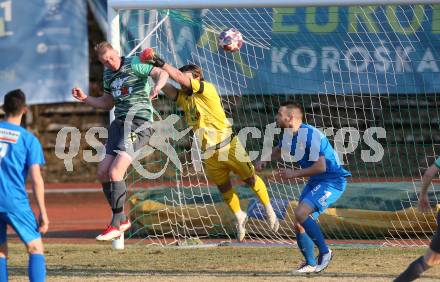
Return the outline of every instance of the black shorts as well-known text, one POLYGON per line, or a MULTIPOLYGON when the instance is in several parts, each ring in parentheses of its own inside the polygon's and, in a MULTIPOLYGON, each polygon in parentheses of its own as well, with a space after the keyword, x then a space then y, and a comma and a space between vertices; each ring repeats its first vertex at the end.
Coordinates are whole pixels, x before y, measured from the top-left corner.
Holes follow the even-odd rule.
POLYGON ((147 145, 152 134, 151 122, 138 118, 134 118, 131 123, 127 121, 116 119, 112 122, 108 130, 108 137, 106 145, 106 154, 117 156, 118 151, 122 151, 126 152, 130 154, 139 150, 144 146, 147 145))
POLYGON ((437 229, 431 241, 430 245, 430 249, 435 252, 438 253, 440 253, 440 212, 438 212, 437 215, 437 229))

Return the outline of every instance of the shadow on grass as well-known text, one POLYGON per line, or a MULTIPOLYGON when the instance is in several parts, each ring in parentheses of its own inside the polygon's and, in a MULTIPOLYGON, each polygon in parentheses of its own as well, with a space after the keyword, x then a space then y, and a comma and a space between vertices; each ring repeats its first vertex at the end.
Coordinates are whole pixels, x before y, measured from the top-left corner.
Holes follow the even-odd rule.
MULTIPOLYGON (((43 238, 44 243, 44 239, 48 239, 57 238, 69 240, 68 239, 74 240, 77 239, 93 239, 99 234, 103 231, 103 229, 99 229, 93 230, 88 229, 86 230, 71 230, 63 231, 59 230, 57 231, 50 231, 46 234, 45 234, 43 238)), ((8 234, 8 238, 11 239, 19 239, 19 237, 14 233, 12 234, 8 234)))
MULTIPOLYGON (((68 268, 64 266, 60 267, 53 266, 47 269, 47 273, 48 277, 66 276, 79 277, 107 277, 144 276, 185 277, 201 277, 205 276, 226 277, 306 277, 310 278, 317 277, 326 277, 357 278, 361 279, 372 278, 384 278, 391 279, 395 278, 398 274, 364 273, 336 272, 329 272, 331 271, 313 274, 297 274, 289 272, 266 272, 244 271, 230 271, 208 270, 148 270, 150 269, 142 270, 110 269, 100 268, 68 268)), ((27 275, 27 268, 11 267, 9 270, 10 276, 19 275, 27 275)), ((440 279, 440 276, 426 275, 421 276, 426 279, 440 279)))

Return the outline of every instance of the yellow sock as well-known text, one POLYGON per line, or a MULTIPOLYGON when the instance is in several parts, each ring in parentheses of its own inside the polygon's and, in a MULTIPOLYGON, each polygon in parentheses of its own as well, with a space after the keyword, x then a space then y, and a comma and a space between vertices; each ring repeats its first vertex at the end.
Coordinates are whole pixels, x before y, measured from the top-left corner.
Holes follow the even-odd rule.
POLYGON ((270 205, 270 201, 268 193, 267 188, 263 180, 257 175, 255 175, 255 183, 253 187, 251 187, 252 189, 256 194, 260 200, 262 204, 266 207, 269 205, 270 205))
POLYGON ((241 213, 241 210, 239 198, 237 193, 235 189, 233 188, 224 193, 222 193, 223 198, 225 202, 229 207, 235 215, 241 213))

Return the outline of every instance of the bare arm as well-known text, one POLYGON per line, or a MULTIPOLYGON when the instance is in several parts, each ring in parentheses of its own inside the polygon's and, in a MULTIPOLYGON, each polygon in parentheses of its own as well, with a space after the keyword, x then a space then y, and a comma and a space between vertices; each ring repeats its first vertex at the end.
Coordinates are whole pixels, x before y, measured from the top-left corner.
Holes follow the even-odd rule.
POLYGON ((322 156, 318 158, 318 159, 313 165, 307 168, 296 170, 282 168, 284 169, 279 169, 279 175, 283 178, 300 178, 313 176, 319 174, 320 174, 326 171, 326 165, 325 158, 326 157, 322 156))
POLYGON ((150 99, 152 99, 156 97, 159 93, 161 89, 165 86, 169 76, 167 72, 157 67, 153 67, 150 73, 150 75, 153 79, 155 81, 155 85, 153 88, 151 93, 150 94, 150 99))
POLYGON ((190 79, 183 74, 180 70, 166 63, 165 63, 163 67, 161 68, 169 74, 169 77, 181 85, 187 88, 191 88, 191 83, 190 79))
POLYGON ((114 106, 113 98, 112 96, 108 94, 105 94, 99 97, 87 96, 87 98, 83 101, 87 104, 93 107, 102 109, 110 111, 114 106))
POLYGON ((257 171, 259 171, 263 170, 266 166, 268 162, 281 159, 281 148, 277 146, 273 148, 271 153, 270 155, 262 156, 260 160, 260 161, 257 162, 255 166, 256 166, 257 171))
POLYGON ((439 171, 439 168, 435 165, 437 164, 433 164, 426 170, 422 178, 421 189, 419 195, 418 207, 421 212, 425 212, 429 211, 430 206, 429 203, 428 193, 429 187, 432 181, 435 176, 439 171))
POLYGON ((113 98, 112 96, 108 94, 104 94, 103 96, 97 97, 89 96, 84 93, 80 88, 76 87, 72 89, 72 96, 76 99, 81 102, 83 102, 95 108, 98 108, 106 110, 110 110, 112 109, 114 105, 113 98))
POLYGON ((145 48, 147 49, 143 50, 139 56, 140 61, 144 63, 150 63, 157 67, 158 67, 162 69, 168 73, 170 78, 181 85, 182 86, 186 88, 191 88, 191 82, 189 78, 184 75, 181 71, 174 67, 168 64, 157 55, 155 54, 153 49, 151 48, 145 48))
POLYGON ((271 161, 276 160, 282 159, 281 158, 281 148, 277 146, 273 148, 270 158, 271 161))
POLYGON ((439 169, 435 164, 433 164, 426 170, 422 178, 421 189, 420 194, 426 195, 428 191, 430 185, 433 179, 437 173, 438 173, 439 169))
POLYGON ((49 223, 45 203, 44 186, 44 182, 41 173, 40 165, 36 164, 30 167, 30 178, 31 180, 33 193, 40 213, 39 218, 39 232, 43 233, 43 234, 47 232, 49 223))
POLYGON ((165 94, 170 100, 175 101, 177 100, 178 92, 178 91, 172 84, 168 83, 162 88, 162 90, 165 94))

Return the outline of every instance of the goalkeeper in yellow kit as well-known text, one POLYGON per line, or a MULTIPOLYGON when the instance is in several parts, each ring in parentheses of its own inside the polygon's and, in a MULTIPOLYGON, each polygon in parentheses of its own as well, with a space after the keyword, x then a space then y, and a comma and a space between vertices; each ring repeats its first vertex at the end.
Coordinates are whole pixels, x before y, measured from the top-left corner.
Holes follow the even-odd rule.
POLYGON ((173 100, 183 109, 186 121, 196 134, 201 149, 205 156, 204 167, 209 180, 216 184, 222 195, 224 200, 236 217, 237 223, 237 237, 240 242, 244 239, 246 232, 245 226, 247 219, 247 214, 241 210, 238 194, 232 186, 229 174, 232 171, 251 187, 265 207, 269 226, 275 232, 279 229, 279 223, 270 202, 266 186, 262 179, 257 175, 247 153, 237 137, 232 132, 232 128, 226 117, 220 98, 214 85, 204 80, 201 68, 192 64, 184 66, 178 69, 166 63, 154 53, 153 49, 147 48, 140 55, 141 61, 151 63, 155 66, 161 68, 168 73, 170 78, 180 84, 181 89, 177 89, 169 83, 161 89, 167 97, 173 100))

